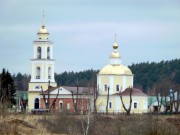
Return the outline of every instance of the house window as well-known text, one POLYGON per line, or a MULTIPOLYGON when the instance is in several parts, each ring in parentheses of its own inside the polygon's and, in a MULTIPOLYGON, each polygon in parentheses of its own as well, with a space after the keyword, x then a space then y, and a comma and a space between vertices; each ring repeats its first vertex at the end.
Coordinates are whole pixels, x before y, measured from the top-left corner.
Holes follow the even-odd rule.
POLYGON ((67 109, 70 109, 70 103, 67 103, 67 109))
POLYGON ((106 92, 108 88, 107 85, 104 85, 104 89, 106 92))
POLYGON ((63 108, 63 102, 64 101, 60 100, 59 105, 59 109, 62 110, 63 108))
POLYGON ((60 109, 63 109, 63 103, 60 103, 60 109))
POLYGON ((138 108, 137 107, 137 102, 134 102, 134 109, 138 108))
POLYGON ((119 85, 116 85, 116 91, 119 91, 119 85))
POLYGON ((112 102, 109 102, 109 108, 112 108, 112 102))
POLYGON ((54 110, 56 106, 55 101, 52 106, 52 107, 54 110))

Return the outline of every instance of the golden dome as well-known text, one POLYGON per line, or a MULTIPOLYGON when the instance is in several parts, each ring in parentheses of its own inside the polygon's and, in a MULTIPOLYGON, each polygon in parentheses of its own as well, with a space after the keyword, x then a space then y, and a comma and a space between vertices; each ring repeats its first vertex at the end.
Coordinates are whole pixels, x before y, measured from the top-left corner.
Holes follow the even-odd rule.
POLYGON ((99 72, 98 74, 103 75, 133 75, 130 69, 124 65, 120 64, 121 65, 113 65, 109 64, 109 65, 104 66, 99 72))
POLYGON ((116 51, 115 51, 111 53, 110 58, 120 58, 121 57, 119 53, 116 51))
POLYGON ((48 30, 45 28, 44 21, 44 11, 43 11, 42 24, 42 26, 38 32, 38 34, 49 34, 48 30))
POLYGON ((44 27, 42 27, 38 32, 38 34, 49 34, 48 30, 44 27))
POLYGON ((113 46, 114 49, 117 49, 118 48, 118 44, 115 42, 113 46))

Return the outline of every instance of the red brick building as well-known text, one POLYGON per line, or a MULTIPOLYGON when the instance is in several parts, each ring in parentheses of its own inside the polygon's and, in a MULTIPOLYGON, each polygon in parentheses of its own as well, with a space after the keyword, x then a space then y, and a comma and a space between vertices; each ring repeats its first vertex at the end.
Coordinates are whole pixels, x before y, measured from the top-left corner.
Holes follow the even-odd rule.
POLYGON ((42 93, 40 97, 40 108, 43 109, 47 109, 45 104, 47 104, 48 102, 48 96, 49 94, 49 105, 52 111, 55 112, 66 112, 71 113, 75 112, 84 113, 86 112, 89 106, 91 106, 91 110, 93 107, 92 108, 93 102, 93 88, 91 87, 73 87, 65 86, 61 86, 59 87, 51 87, 47 90, 42 93), (77 103, 77 107, 76 105, 77 103))

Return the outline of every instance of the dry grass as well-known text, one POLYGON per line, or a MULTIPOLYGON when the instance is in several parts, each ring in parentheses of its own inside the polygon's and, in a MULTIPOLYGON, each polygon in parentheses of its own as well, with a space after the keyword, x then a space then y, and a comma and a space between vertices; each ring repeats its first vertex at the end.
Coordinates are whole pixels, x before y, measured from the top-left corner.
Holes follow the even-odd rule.
MULTIPOLYGON (((166 116, 156 115, 135 115, 127 116, 122 114, 120 115, 108 115, 110 116, 102 115, 97 115, 93 116, 93 123, 90 127, 89 131, 89 135, 179 135, 180 129, 180 119, 179 115, 166 116)), ((13 114, 7 114, 1 115, 0 124, 0 134, 4 134, 25 135, 30 135, 28 134, 34 135, 41 134, 39 135, 52 134, 68 134, 72 135, 83 134, 82 129, 81 121, 82 117, 81 115, 69 115, 60 113, 62 114, 44 115, 17 114, 11 115, 13 114)))

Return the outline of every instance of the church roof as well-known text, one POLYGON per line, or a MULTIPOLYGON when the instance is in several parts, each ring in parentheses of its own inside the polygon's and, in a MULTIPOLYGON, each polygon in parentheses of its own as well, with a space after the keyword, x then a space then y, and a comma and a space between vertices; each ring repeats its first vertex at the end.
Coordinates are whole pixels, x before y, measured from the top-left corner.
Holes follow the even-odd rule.
POLYGON ((111 75, 133 75, 130 69, 124 65, 123 64, 117 65, 113 65, 109 64, 109 65, 104 66, 99 72, 98 74, 103 75, 108 75, 106 74, 111 75))
POLYGON ((113 45, 113 49, 114 49, 112 53, 110 55, 110 64, 109 64, 105 66, 100 70, 98 74, 101 75, 133 75, 130 69, 126 66, 122 64, 121 63, 121 56, 117 49, 118 49, 118 45, 116 41, 116 34, 115 36, 115 41, 113 45))
MULTIPOLYGON (((140 90, 135 88, 132 88, 132 92, 132 96, 148 96, 140 90)), ((122 93, 121 91, 121 95, 124 96, 130 95, 130 90, 131 88, 126 88, 122 93)))
MULTIPOLYGON (((49 89, 49 93, 50 93, 55 90, 61 87, 69 91, 69 92, 73 92, 73 94, 77 94, 77 89, 77 87, 71 86, 61 86, 59 87, 50 87, 49 89)), ((93 91, 93 87, 79 87, 78 89, 79 89, 78 93, 81 94, 93 94, 94 90, 93 91)), ((47 90, 42 93, 47 94, 48 94, 48 90, 47 90)))
MULTIPOLYGON (((135 88, 132 88, 132 97, 133 96, 148 96, 140 90, 135 88)), ((131 88, 127 88, 122 92, 120 94, 123 96, 129 96, 130 94, 130 90, 131 88)), ((119 93, 116 93, 113 95, 119 95, 119 93)))
MULTIPOLYGON (((78 89, 79 89, 78 93, 81 94, 93 94, 93 91, 94 93, 93 87, 79 87, 78 89)), ((61 86, 64 88, 69 91, 75 93, 73 94, 77 94, 77 91, 77 87, 69 86, 61 86)))

